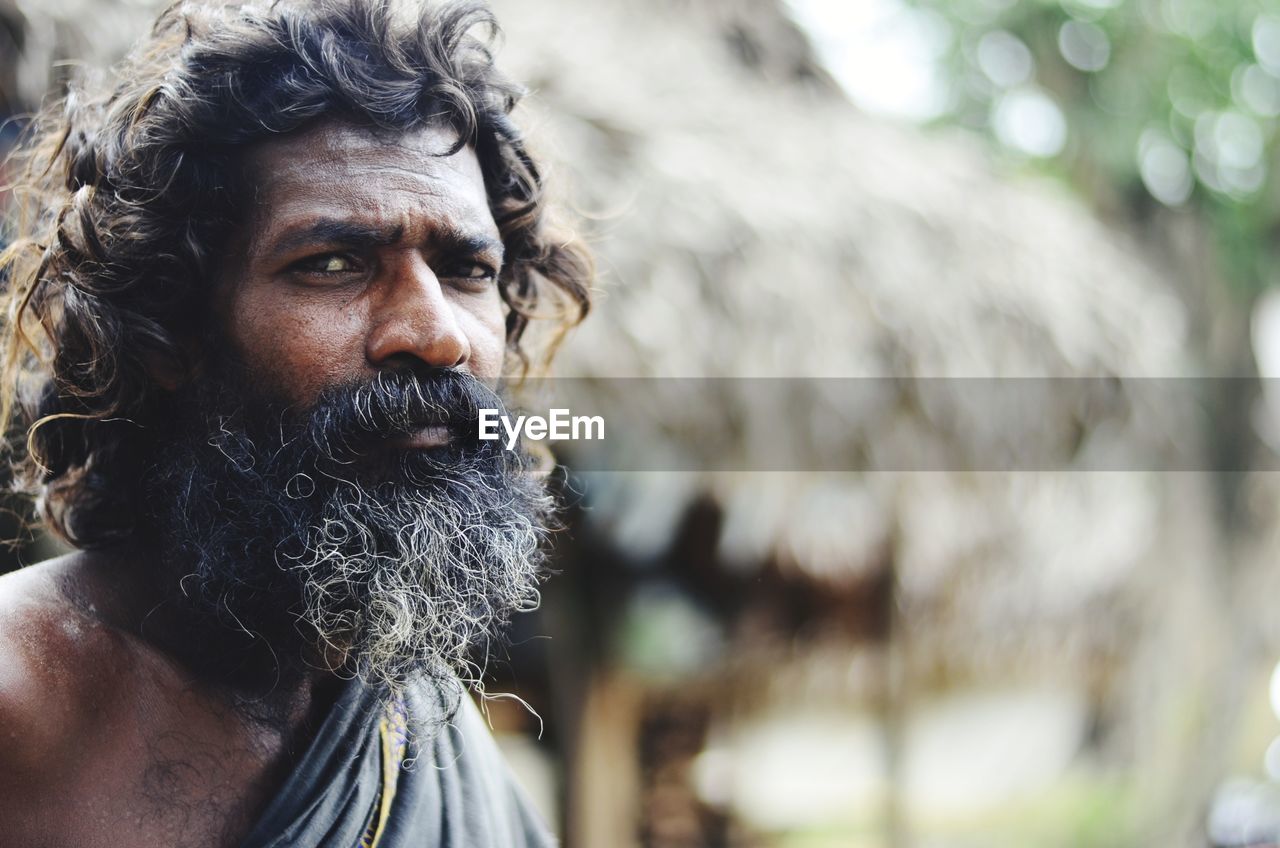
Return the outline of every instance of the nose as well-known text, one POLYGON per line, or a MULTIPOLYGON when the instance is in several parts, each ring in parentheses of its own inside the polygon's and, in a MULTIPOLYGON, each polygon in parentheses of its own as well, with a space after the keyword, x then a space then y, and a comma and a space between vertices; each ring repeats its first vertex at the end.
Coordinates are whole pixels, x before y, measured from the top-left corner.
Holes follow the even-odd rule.
POLYGON ((406 359, 437 367, 461 367, 470 358, 470 346, 454 308, 445 295, 438 278, 421 255, 412 252, 389 267, 376 295, 366 350, 367 359, 376 369, 402 365, 406 359))

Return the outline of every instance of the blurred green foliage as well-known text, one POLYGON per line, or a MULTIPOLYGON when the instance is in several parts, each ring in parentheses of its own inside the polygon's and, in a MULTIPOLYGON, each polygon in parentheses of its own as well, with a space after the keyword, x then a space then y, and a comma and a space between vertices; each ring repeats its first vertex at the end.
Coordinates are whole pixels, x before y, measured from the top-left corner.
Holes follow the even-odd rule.
POLYGON ((974 128, 989 134, 1014 155, 1062 176, 1106 213, 1145 220, 1157 205, 1185 208, 1201 218, 1218 246, 1221 275, 1245 301, 1264 287, 1280 282, 1275 234, 1280 230, 1280 182, 1276 180, 1277 126, 1280 119, 1280 0, 911 0, 922 16, 949 36, 943 75, 949 87, 947 111, 937 120, 974 128))

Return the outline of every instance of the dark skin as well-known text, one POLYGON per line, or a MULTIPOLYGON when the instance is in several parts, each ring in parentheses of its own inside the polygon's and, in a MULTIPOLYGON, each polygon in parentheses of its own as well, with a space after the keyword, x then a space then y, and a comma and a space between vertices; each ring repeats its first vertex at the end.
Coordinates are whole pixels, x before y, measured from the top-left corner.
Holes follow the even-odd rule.
MULTIPOLYGON (((278 720, 263 723, 235 706, 237 694, 209 682, 163 649, 161 600, 177 587, 151 575, 156 552, 125 548, 108 552, 79 552, 0 576, 0 848, 7 846, 236 846, 243 840, 310 742, 336 696, 338 677, 320 670, 288 692, 276 694, 278 720)), ((344 124, 326 123, 253 149, 246 163, 257 188, 256 203, 218 281, 214 316, 253 376, 277 396, 306 409, 326 387, 416 363, 462 368, 492 385, 501 371, 505 350, 505 313, 496 283, 503 249, 488 204, 479 164, 471 149, 440 157, 456 137, 449 130, 432 128, 388 139, 344 124)), ((412 449, 437 447, 448 434, 429 427, 389 448, 412 449)))

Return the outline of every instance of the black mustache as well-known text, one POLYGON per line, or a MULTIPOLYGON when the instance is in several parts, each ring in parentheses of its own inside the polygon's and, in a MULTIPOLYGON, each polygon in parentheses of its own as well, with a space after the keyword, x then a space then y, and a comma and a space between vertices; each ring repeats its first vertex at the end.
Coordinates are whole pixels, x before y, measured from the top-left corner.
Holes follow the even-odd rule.
POLYGON ((356 451, 374 440, 410 435, 426 426, 446 426, 457 439, 477 440, 480 409, 506 410, 500 394, 467 372, 449 368, 420 369, 381 372, 368 382, 334 388, 321 395, 308 417, 308 434, 313 444, 328 446, 334 453, 356 451))

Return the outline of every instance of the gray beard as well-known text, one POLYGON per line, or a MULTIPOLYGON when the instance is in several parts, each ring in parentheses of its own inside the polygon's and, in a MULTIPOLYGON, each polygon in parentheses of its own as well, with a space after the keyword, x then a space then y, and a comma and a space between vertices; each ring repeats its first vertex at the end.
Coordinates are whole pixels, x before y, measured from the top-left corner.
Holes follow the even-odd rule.
POLYGON ((276 556, 275 566, 297 574, 301 600, 298 620, 328 649, 351 656, 353 670, 366 680, 396 682, 419 670, 477 681, 483 675, 472 649, 485 645, 513 613, 534 610, 539 602, 537 583, 542 564, 543 516, 551 504, 542 493, 525 492, 518 507, 509 482, 493 481, 478 473, 450 480, 444 491, 402 487, 384 491, 353 485, 334 493, 304 530, 300 555, 276 556))
POLYGON ((489 403, 478 384, 446 378, 443 391, 429 381, 391 376, 323 398, 304 423, 290 424, 272 403, 254 399, 231 408, 225 386, 243 382, 215 381, 188 401, 178 434, 160 454, 147 483, 153 526, 170 574, 177 569, 184 632, 176 635, 179 649, 194 668, 226 682, 256 688, 323 670, 358 675, 369 683, 399 686, 416 674, 478 682, 492 642, 513 613, 535 609, 553 500, 526 456, 463 437, 476 403, 489 403), (447 409, 459 437, 445 454, 383 451, 380 462, 352 447, 364 437, 409 430, 423 415, 447 409))

